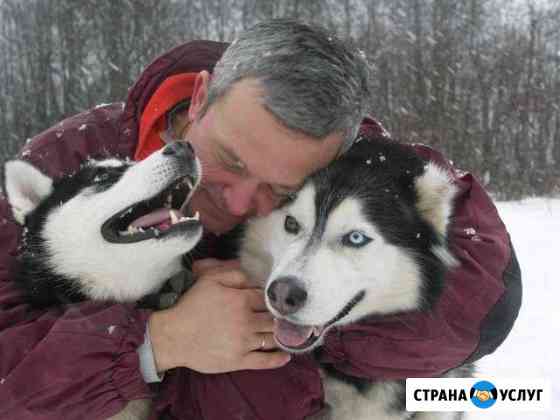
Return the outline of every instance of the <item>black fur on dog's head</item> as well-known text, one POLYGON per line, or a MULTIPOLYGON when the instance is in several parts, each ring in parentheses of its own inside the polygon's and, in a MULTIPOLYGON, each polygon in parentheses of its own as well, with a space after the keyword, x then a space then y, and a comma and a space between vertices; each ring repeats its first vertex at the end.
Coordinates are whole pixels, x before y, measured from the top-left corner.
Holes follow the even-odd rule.
POLYGON ((455 265, 455 260, 447 251, 447 230, 452 211, 452 205, 455 189, 444 170, 433 163, 427 162, 413 151, 409 145, 382 138, 374 141, 361 141, 355 144, 343 158, 314 176, 313 181, 316 188, 316 214, 328 214, 344 200, 353 197, 358 199, 363 205, 364 216, 375 223, 385 240, 389 243, 406 250, 419 259, 418 264, 422 272, 423 296, 419 303, 418 309, 429 310, 440 296, 443 286, 443 279, 449 267, 455 265))
POLYGON ((181 256, 195 246, 202 234, 202 227, 197 217, 186 217, 180 207, 189 200, 200 179, 201 173, 200 164, 189 147, 181 143, 173 143, 139 163, 114 159, 87 162, 75 173, 53 180, 25 161, 9 161, 5 168, 6 192, 15 219, 24 225, 24 241, 17 279, 36 306, 46 306, 58 303, 86 299, 124 301, 135 301, 159 288, 163 281, 182 269, 181 256))

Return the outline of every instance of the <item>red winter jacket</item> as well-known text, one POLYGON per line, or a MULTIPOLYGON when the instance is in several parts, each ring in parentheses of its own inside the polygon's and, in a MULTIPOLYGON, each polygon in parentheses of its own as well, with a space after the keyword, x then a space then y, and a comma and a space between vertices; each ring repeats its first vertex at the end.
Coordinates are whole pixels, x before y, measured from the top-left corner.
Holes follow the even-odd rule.
MULTIPOLYGON (((87 302, 41 311, 31 309, 11 281, 10 271, 16 267, 22 229, 14 222, 4 196, 0 200, 0 419, 20 420, 33 419, 104 419, 120 411, 128 401, 155 395, 142 380, 136 350, 142 342, 149 312, 130 305, 87 302)), ((489 197, 471 175, 455 172, 441 155, 425 146, 415 146, 419 154, 448 166, 460 191, 450 237, 451 246, 462 265, 447 278, 448 286, 439 305, 429 314, 414 313, 406 317, 374 319, 334 331, 328 337, 324 349, 318 356, 320 360, 349 375, 370 378, 399 378, 437 375, 468 360, 474 360, 494 350, 509 332, 519 308, 521 295, 519 272, 506 231, 489 197)), ((323 395, 316 363, 310 356, 296 358, 283 368, 266 371, 245 371, 207 376, 184 368, 168 372, 160 390, 155 394, 157 414, 162 418, 221 420, 229 419, 290 420, 302 419, 320 409, 323 395)), ((130 92, 127 103, 102 106, 67 119, 37 136, 23 149, 22 156, 53 177, 75 170, 87 157, 134 156, 137 151, 141 117, 154 92, 169 76, 211 69, 227 45, 221 43, 198 41, 179 46, 157 59, 146 69, 130 92)), ((373 120, 365 120, 363 130, 372 137, 380 134, 380 127, 373 120)))

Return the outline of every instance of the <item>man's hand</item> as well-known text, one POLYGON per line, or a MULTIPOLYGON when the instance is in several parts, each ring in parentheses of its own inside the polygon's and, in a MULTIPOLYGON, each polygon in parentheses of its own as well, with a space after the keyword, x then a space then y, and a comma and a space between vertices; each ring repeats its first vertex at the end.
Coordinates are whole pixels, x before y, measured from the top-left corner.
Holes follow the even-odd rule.
POLYGON ((160 372, 176 367, 182 366, 204 373, 217 373, 248 369, 269 369, 284 366, 290 359, 290 354, 277 350, 273 337, 273 319, 266 309, 263 291, 252 287, 236 260, 225 262, 211 259, 197 261, 193 266, 193 271, 196 281, 190 290, 172 308, 152 313, 149 322, 149 329, 157 368, 160 372))

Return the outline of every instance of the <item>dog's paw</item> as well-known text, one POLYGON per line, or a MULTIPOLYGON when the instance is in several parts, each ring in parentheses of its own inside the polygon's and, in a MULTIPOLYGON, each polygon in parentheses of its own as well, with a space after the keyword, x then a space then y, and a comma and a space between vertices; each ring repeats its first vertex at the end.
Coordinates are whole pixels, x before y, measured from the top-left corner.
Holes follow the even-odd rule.
POLYGON ((306 420, 335 420, 333 417, 333 412, 331 408, 328 404, 326 404, 323 409, 322 409, 317 413, 311 416, 307 417, 306 416, 306 420))
POLYGON ((152 404, 151 400, 145 399, 137 400, 129 401, 123 410, 117 414, 107 419, 108 420, 147 420, 150 416, 152 404))

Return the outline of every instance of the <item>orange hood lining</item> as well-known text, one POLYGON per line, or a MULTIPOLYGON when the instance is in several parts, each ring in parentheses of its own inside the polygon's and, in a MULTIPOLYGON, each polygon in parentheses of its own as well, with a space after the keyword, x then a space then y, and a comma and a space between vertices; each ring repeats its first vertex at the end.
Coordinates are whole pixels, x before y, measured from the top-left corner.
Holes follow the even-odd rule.
POLYGON ((150 99, 142 114, 140 121, 139 139, 136 150, 133 158, 138 161, 144 159, 154 152, 160 149, 164 144, 164 142, 159 134, 167 128, 166 114, 170 110, 178 103, 186 99, 191 98, 197 73, 185 73, 168 77, 157 89, 150 99))

